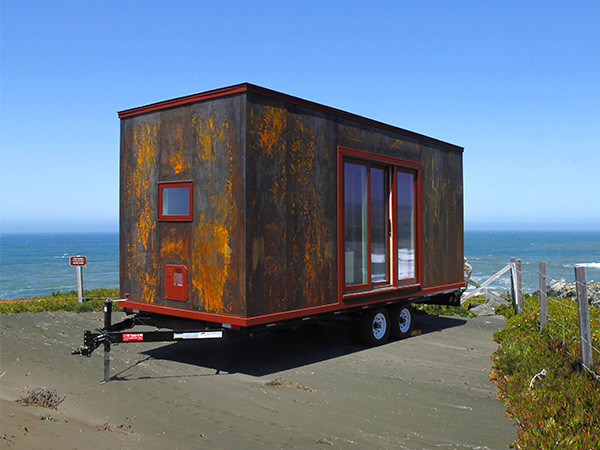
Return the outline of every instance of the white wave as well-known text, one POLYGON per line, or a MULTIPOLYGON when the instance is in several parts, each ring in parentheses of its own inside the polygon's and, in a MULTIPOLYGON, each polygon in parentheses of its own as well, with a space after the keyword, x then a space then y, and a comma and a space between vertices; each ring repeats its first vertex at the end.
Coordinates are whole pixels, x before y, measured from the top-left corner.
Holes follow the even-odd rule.
POLYGON ((594 262, 592 263, 582 263, 576 264, 576 266, 585 267, 587 268, 600 269, 600 263, 594 262))

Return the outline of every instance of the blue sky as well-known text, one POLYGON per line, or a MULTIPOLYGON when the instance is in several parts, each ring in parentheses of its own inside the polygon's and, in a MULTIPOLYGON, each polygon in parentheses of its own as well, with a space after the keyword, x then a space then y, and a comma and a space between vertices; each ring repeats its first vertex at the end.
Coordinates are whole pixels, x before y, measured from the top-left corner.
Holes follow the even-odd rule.
POLYGON ((388 123, 465 147, 464 160, 465 229, 545 229, 600 230, 600 2, 454 1, 385 2, 319 1, 286 2, 120 1, 1 1, 1 88, 0 231, 97 231, 118 229, 119 110, 246 81, 388 123))

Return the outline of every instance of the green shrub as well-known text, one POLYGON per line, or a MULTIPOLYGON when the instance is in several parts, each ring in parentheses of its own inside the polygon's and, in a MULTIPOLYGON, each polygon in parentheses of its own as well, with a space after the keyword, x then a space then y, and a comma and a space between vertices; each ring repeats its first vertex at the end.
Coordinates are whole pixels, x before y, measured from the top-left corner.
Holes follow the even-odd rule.
POLYGON ((476 317, 476 314, 475 314, 462 305, 458 306, 440 305, 418 303, 413 304, 413 308, 416 314, 446 315, 451 316, 472 317, 476 317))
POLYGON ((78 295, 77 291, 62 292, 58 291, 46 296, 39 297, 0 301, 0 313, 17 313, 30 312, 53 311, 70 311, 79 312, 102 311, 104 302, 107 298, 118 299, 119 293, 118 289, 93 289, 84 291, 83 296, 84 300, 83 304, 78 302, 78 295))
MULTIPOLYGON (((594 375, 580 367, 580 354, 577 310, 570 299, 549 299, 548 307, 549 325, 542 331, 539 326, 539 299, 526 295, 523 299, 523 313, 518 315, 511 314, 502 330, 494 334, 494 339, 501 345, 492 357, 493 366, 490 378, 498 383, 499 398, 506 403, 508 414, 515 419, 520 428, 515 446, 519 448, 600 448, 600 382, 594 375), (533 378, 545 368, 547 375, 537 377, 530 388, 533 378)), ((594 346, 598 349, 600 334, 596 319, 600 317, 600 309, 593 307, 590 311, 594 346)), ((596 373, 600 372, 600 363, 593 367, 596 373)))

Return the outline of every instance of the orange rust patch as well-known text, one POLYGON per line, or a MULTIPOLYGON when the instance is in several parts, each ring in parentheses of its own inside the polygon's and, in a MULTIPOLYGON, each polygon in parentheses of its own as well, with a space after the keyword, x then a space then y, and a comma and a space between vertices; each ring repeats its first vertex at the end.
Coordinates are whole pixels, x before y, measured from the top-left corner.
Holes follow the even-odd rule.
POLYGON ((162 238, 161 243, 161 258, 163 261, 177 259, 181 261, 189 261, 189 253, 186 239, 181 234, 177 229, 171 227, 162 238))
POLYGON ((303 275, 299 282, 299 286, 306 301, 311 305, 324 304, 327 289, 320 285, 320 274, 327 269, 328 262, 325 258, 328 246, 323 240, 327 233, 327 222, 319 206, 314 178, 316 174, 315 159, 317 150, 324 150, 318 147, 314 134, 301 123, 297 123, 299 137, 291 143, 290 150, 294 157, 290 158, 289 177, 302 195, 296 197, 296 201, 292 203, 291 209, 295 215, 300 216, 303 226, 303 236, 298 239, 294 239, 293 250, 301 255, 303 271, 303 275))
POLYGON ((196 148, 199 152, 199 157, 203 160, 213 164, 217 161, 217 146, 223 142, 224 137, 229 130, 229 123, 224 123, 219 127, 215 127, 215 118, 211 115, 203 119, 196 114, 192 115, 192 121, 194 128, 196 131, 196 148))
POLYGON ((155 249, 156 249, 154 234, 156 223, 156 215, 152 189, 156 186, 150 186, 151 173, 156 170, 157 163, 158 135, 159 124, 142 123, 136 126, 133 133, 135 160, 135 165, 131 170, 126 184, 129 197, 136 203, 134 210, 138 212, 137 220, 133 220, 131 234, 133 238, 128 247, 130 266, 130 276, 134 279, 134 283, 141 289, 141 301, 151 303, 156 302, 156 293, 158 285, 158 273, 155 249))
POLYGON ((259 144, 262 150, 267 157, 272 158, 281 141, 281 137, 286 124, 286 117, 284 109, 267 106, 264 106, 259 117, 251 116, 251 120, 255 121, 255 124, 258 130, 261 130, 259 136, 259 144))
POLYGON ((232 251, 229 245, 229 230, 221 223, 207 222, 203 215, 198 222, 198 226, 194 228, 193 237, 193 254, 202 256, 202 262, 196 265, 192 282, 204 302, 205 310, 210 312, 217 313, 227 312, 224 304, 223 297, 228 275, 232 251))
POLYGON ((232 151, 233 139, 229 123, 216 122, 214 116, 202 117, 195 113, 192 119, 194 127, 196 150, 195 154, 204 177, 203 193, 208 203, 205 208, 206 214, 199 214, 199 219, 195 221, 192 233, 192 251, 193 269, 192 284, 197 294, 200 308, 208 312, 217 313, 229 313, 232 308, 232 299, 228 297, 228 288, 238 281, 232 262, 232 253, 231 243, 234 238, 232 231, 237 223, 237 205, 234 193, 234 168, 235 156, 232 151))
POLYGON ((169 156, 169 163, 175 173, 175 174, 179 174, 186 170, 189 170, 189 163, 185 157, 184 138, 184 132, 183 128, 181 124, 177 124, 173 133, 174 143, 172 147, 173 151, 169 156))

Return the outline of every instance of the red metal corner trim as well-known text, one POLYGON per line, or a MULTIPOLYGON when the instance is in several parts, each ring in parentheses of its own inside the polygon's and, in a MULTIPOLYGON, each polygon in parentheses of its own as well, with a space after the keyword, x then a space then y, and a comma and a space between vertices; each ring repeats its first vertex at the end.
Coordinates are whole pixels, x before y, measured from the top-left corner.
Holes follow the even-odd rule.
POLYGON ((382 162, 394 165, 420 170, 422 167, 421 163, 390 156, 347 147, 338 146, 338 154, 349 156, 376 162, 382 162))
POLYGON ((119 300, 119 306, 125 308, 160 314, 192 319, 201 320, 218 323, 226 323, 241 326, 248 326, 247 319, 237 317, 229 316, 185 310, 181 309, 136 302, 128 300, 119 300))
POLYGON ((124 118, 145 113, 173 107, 204 100, 242 92, 246 91, 249 88, 247 83, 241 84, 190 95, 137 107, 121 111, 118 112, 118 118, 124 118))

